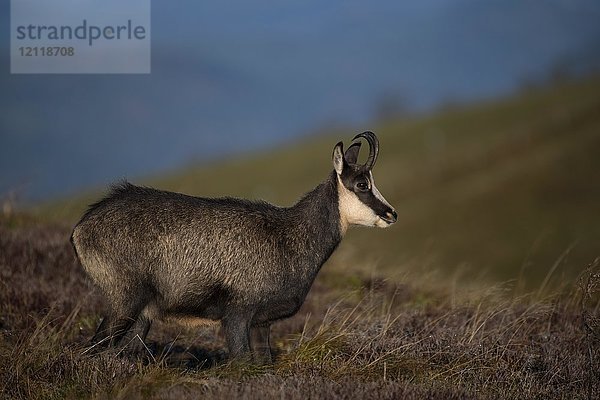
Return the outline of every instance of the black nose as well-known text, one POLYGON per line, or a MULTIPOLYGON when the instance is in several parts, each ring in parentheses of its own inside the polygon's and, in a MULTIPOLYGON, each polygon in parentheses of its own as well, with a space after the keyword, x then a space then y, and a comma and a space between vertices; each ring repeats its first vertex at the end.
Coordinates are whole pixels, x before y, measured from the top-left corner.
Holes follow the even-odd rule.
POLYGON ((397 214, 395 210, 391 210, 391 211, 386 212, 386 216, 385 220, 390 223, 395 223, 397 220, 397 214))

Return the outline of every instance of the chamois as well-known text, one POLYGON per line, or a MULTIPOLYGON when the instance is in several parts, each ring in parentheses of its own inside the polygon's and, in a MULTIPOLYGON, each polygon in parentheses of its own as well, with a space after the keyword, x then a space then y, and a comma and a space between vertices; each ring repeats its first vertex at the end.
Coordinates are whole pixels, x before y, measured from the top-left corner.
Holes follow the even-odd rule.
POLYGON ((96 345, 116 345, 138 320, 141 324, 141 339, 145 339, 153 319, 172 319, 186 322, 221 321, 231 358, 254 355, 255 360, 271 362, 270 327, 273 322, 294 315, 302 304, 319 270, 338 245, 350 225, 386 227, 397 221, 397 213, 376 188, 371 171, 378 157, 379 143, 373 132, 364 132, 355 136, 346 153, 340 141, 333 149, 333 170, 325 180, 291 207, 278 207, 265 202, 231 198, 204 198, 136 186, 126 182, 113 186, 110 194, 90 207, 74 228, 71 240, 82 266, 93 283, 103 292, 110 306, 110 312, 103 319, 91 341, 96 345), (357 164, 361 137, 369 143, 370 153, 364 165, 357 164))

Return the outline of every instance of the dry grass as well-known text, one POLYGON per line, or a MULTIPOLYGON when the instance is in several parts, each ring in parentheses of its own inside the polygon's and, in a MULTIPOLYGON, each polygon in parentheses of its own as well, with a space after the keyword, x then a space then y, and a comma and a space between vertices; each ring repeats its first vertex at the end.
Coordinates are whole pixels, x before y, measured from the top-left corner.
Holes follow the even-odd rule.
POLYGON ((0 355, 0 394, 6 398, 249 398, 509 398, 598 398, 600 394, 600 339, 599 312, 600 278, 597 261, 584 272, 577 286, 558 288, 550 286, 536 293, 515 295, 512 285, 484 286, 470 289, 419 279, 396 282, 358 273, 338 274, 326 265, 299 314, 275 325, 274 334, 278 355, 272 367, 228 362, 219 329, 192 330, 159 324, 151 334, 145 357, 111 350, 92 355, 84 351, 103 307, 102 299, 89 287, 68 243, 69 227, 38 224, 23 217, 16 223, 0 218, 0 355))

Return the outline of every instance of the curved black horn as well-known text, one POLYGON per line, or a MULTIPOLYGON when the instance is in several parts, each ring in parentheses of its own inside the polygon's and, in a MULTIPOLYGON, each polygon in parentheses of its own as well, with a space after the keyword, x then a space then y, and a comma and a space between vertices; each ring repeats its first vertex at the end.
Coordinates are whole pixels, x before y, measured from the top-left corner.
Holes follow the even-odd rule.
POLYGON ((353 141, 357 139, 362 138, 366 139, 369 144, 370 152, 367 160, 364 165, 368 170, 372 169, 376 162, 379 150, 379 142, 375 134, 369 131, 364 132, 357 135, 352 139, 353 141))

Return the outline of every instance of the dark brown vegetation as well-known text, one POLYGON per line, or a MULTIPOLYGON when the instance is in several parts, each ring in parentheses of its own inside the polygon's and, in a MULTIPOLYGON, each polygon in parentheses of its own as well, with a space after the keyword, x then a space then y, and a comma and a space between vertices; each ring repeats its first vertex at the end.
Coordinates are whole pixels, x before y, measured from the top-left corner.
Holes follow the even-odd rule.
POLYGON ((324 268, 299 315, 275 325, 274 334, 278 355, 273 367, 228 363, 217 327, 190 329, 161 324, 149 337, 149 347, 143 355, 112 351, 92 355, 85 351, 104 303, 87 282, 68 241, 70 227, 35 223, 11 218, 0 219, 0 392, 4 398, 198 398, 362 398, 598 398, 600 394, 600 327, 598 323, 600 278, 597 264, 587 269, 578 285, 518 296, 507 285, 475 289, 442 287, 417 279, 412 284, 393 282, 362 274, 341 275, 324 268))

